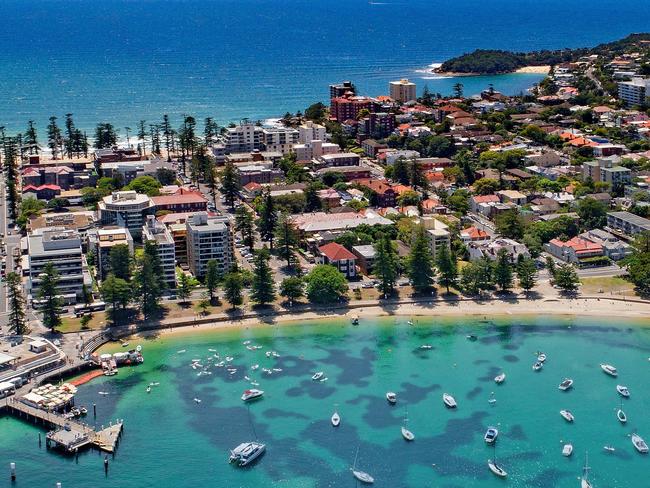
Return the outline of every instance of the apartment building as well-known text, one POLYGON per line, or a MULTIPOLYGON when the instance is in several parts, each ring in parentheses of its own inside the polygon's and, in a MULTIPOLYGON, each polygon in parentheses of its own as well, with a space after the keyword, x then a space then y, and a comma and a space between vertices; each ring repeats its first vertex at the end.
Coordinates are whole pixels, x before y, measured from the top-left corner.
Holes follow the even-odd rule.
POLYGON ((87 249, 94 254, 97 268, 97 275, 99 279, 104 280, 110 271, 110 253, 112 248, 118 245, 126 245, 129 249, 129 253, 132 257, 134 250, 134 245, 132 236, 127 228, 111 226, 99 229, 95 229, 88 231, 87 240, 87 249))
POLYGON ((398 102, 403 103, 416 100, 416 84, 412 82, 407 79, 402 79, 398 81, 392 81, 389 83, 390 97, 394 100, 398 102))
POLYGON ((168 228, 162 223, 157 221, 154 215, 148 215, 142 230, 143 241, 152 241, 156 243, 158 256, 161 263, 163 276, 166 286, 170 289, 176 288, 176 267, 175 242, 168 228))
POLYGON ((329 85, 330 99, 340 97, 347 95, 356 95, 356 88, 354 84, 350 81, 344 81, 337 84, 333 84, 329 85))
POLYGON ((646 231, 650 231, 650 220, 625 211, 616 211, 607 213, 607 226, 611 229, 618 231, 628 236, 635 236, 635 235, 646 231))
POLYGON ((618 97, 628 106, 647 104, 650 97, 650 78, 646 78, 636 77, 629 81, 618 82, 618 97))
POLYGON ((312 121, 308 121, 298 127, 299 136, 298 137, 298 142, 301 144, 306 144, 312 141, 317 140, 324 141, 326 137, 326 130, 325 126, 315 123, 312 121))
POLYGON ((297 144, 292 147, 296 155, 296 161, 305 163, 309 162, 313 159, 325 155, 339 153, 340 148, 337 144, 325 142, 319 139, 314 139, 303 144, 297 144))
POLYGON ((290 152, 295 144, 299 142, 299 131, 293 128, 281 127, 274 127, 272 128, 266 128, 262 129, 263 139, 263 143, 267 151, 274 152, 278 152, 284 155, 290 152))
POLYGON ((51 227, 36 230, 27 237, 28 250, 29 274, 28 292, 32 299, 37 299, 44 269, 48 263, 52 263, 59 275, 58 291, 66 303, 76 303, 76 298, 82 294, 84 282, 84 262, 80 234, 74 230, 67 230, 61 227, 51 227))
POLYGON ((146 216, 155 213, 155 205, 150 197, 133 191, 117 191, 105 197, 99 202, 98 206, 102 225, 113 225, 128 228, 134 239, 139 240, 142 234, 142 228, 145 222, 146 216))
POLYGON ((223 149, 225 153, 233 153, 250 152, 256 150, 262 150, 264 143, 264 132, 263 128, 251 123, 243 123, 235 127, 227 127, 223 136, 223 149))
POLYGON ((210 217, 205 211, 189 216, 186 221, 187 237, 187 251, 189 268, 196 277, 201 278, 205 276, 208 261, 213 259, 217 261, 220 274, 227 273, 233 263, 232 238, 229 221, 226 217, 218 216, 210 217))
POLYGON ((632 177, 631 170, 615 163, 620 159, 616 156, 608 158, 602 158, 597 160, 584 162, 582 167, 583 179, 590 179, 595 182, 603 182, 608 183, 613 186, 631 184, 632 177))

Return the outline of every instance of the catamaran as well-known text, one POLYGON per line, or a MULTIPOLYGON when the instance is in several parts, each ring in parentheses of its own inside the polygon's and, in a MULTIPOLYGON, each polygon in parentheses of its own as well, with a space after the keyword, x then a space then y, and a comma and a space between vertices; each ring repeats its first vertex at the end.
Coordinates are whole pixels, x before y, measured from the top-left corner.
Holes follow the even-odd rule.
POLYGON ((601 369, 607 374, 614 377, 617 377, 618 375, 617 369, 613 366, 608 364, 600 364, 601 369))
POLYGON ((234 463, 241 467, 245 466, 251 463, 265 452, 265 444, 254 442, 247 442, 239 445, 231 451, 229 462, 234 463))
POLYGON ((365 472, 356 469, 356 465, 359 452, 359 448, 358 446, 355 456, 353 467, 351 469, 352 474, 355 478, 363 483, 370 484, 374 483, 374 478, 369 474, 365 472))

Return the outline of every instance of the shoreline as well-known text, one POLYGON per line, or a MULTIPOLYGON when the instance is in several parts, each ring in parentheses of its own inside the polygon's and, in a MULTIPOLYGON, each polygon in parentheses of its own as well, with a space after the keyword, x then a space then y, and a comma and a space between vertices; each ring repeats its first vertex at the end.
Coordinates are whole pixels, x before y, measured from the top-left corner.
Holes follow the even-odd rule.
POLYGON ((604 319, 621 319, 638 322, 642 325, 650 326, 650 302, 646 302, 604 297, 582 297, 573 299, 552 297, 544 299, 534 300, 526 299, 509 302, 504 300, 466 301, 440 301, 435 299, 430 302, 380 305, 375 303, 364 305, 359 303, 359 307, 317 312, 309 311, 293 314, 253 317, 215 321, 198 324, 180 324, 175 326, 146 330, 127 335, 129 339, 146 339, 214 331, 246 330, 254 328, 293 325, 302 321, 349 320, 356 316, 360 318, 399 317, 439 317, 452 318, 457 317, 476 318, 531 316, 551 316, 569 318, 589 317, 604 319))
POLYGON ((445 78, 460 77, 496 76, 512 74, 543 74, 547 75, 551 69, 551 65, 531 65, 519 68, 513 71, 493 73, 468 72, 450 72, 431 70, 431 73, 445 78))

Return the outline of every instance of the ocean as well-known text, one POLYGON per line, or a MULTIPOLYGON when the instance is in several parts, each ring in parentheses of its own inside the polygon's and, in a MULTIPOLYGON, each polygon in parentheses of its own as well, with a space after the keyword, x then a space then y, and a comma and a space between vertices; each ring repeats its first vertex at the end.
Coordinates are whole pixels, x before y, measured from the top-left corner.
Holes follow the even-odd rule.
MULTIPOLYGON (((79 388, 76 405, 97 405, 97 419, 90 413, 86 421, 105 426, 111 419, 124 418, 124 435, 105 475, 102 455, 92 450, 81 452, 78 459, 38 447, 39 428, 8 417, 0 418, 0 467, 7 470, 9 461, 17 464, 18 481, 11 488, 54 487, 57 481, 65 488, 120 488, 273 487, 303 488, 355 486, 349 470, 359 447, 357 467, 373 475, 376 487, 465 487, 576 488, 587 451, 593 487, 647 486, 648 457, 635 451, 628 435, 635 431, 650 441, 650 417, 646 414, 650 396, 650 329, 647 322, 580 318, 510 316, 498 319, 418 317, 414 326, 407 325, 407 317, 363 319, 357 328, 344 319, 214 331, 194 331, 148 340, 131 340, 131 345, 142 344, 145 364, 121 370, 116 377, 101 377, 79 388), (229 450, 242 442, 256 439, 267 444, 267 452, 252 466, 242 470, 228 464, 229 450), (486 462, 496 454, 482 439, 488 426, 498 427, 497 460, 509 474, 505 482, 490 473, 486 462), (246 376, 265 391, 264 397, 247 407, 239 397, 251 385, 246 376), (621 402, 615 385, 626 384, 632 395, 622 403, 629 420, 624 426, 615 417, 621 402), (416 440, 407 443, 399 432, 406 416, 416 440), (531 370, 538 350, 546 353, 548 358, 541 372, 531 370), (459 408, 450 411, 442 404, 443 391, 455 396, 459 408), (618 379, 603 374, 598 363, 611 363, 619 369, 618 379), (575 381, 573 389, 563 393, 557 386, 567 376, 575 381), (235 374, 214 365, 229 355, 235 374), (569 424, 558 414, 561 409, 572 410, 576 420, 569 424), (210 374, 200 376, 190 363, 197 358, 210 374), (336 408, 342 418, 339 428, 330 426, 330 417, 336 408), (573 457, 562 457, 562 446, 570 441, 574 447, 573 457), (384 397, 387 391, 397 392, 397 404, 391 407, 384 397), (312 381, 312 374, 322 370, 328 381, 312 381), (506 381, 498 386, 492 378, 505 371, 506 381), (147 394, 146 387, 151 383, 160 383, 147 394), (260 350, 247 350, 246 345, 260 345, 260 350), (266 351, 276 351, 279 357, 267 357, 266 351), (604 445, 614 446, 615 452, 604 451, 604 445), (477 336, 476 342, 465 338, 469 333, 477 336)), ((104 350, 122 350, 118 344, 104 350)))
MULTIPOLYGON (((392 1, 332 0, 4 0, 0 1, 0 121, 10 132, 24 131, 28 120, 35 120, 42 140, 49 116, 73 113, 77 126, 90 132, 98 121, 111 122, 125 133, 124 126, 135 128, 140 119, 156 124, 166 112, 178 126, 183 114, 193 114, 199 121, 208 115, 225 124, 246 117, 256 120, 302 110, 315 101, 327 102, 329 83, 354 80, 361 93, 375 96, 387 93, 389 81, 406 77, 416 82, 420 93, 426 83, 431 91, 449 95, 456 79, 438 79, 423 71, 431 64, 479 47, 519 50, 590 46, 649 28, 650 2, 638 0, 580 0, 572 3, 561 0, 401 0, 392 1)), ((491 83, 506 94, 518 94, 541 79, 540 75, 516 74, 462 79, 466 94, 475 94, 491 83)))

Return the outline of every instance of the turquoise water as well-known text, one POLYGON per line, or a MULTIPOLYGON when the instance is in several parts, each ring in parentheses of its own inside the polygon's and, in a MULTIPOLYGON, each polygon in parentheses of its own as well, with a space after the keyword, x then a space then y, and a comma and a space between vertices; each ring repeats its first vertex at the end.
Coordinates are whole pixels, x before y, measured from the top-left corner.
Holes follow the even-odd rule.
POLYGON ((504 483, 489 472, 485 462, 494 455, 482 438, 488 425, 499 426, 498 459, 509 473, 507 485, 517 487, 575 487, 587 450, 595 487, 646 486, 649 458, 636 453, 627 435, 636 430, 650 441, 650 419, 646 413, 650 397, 650 330, 646 324, 575 319, 511 318, 492 321, 422 318, 411 328, 404 318, 375 320, 364 319, 358 328, 341 321, 181 335, 142 342, 146 362, 110 378, 103 377, 81 387, 77 403, 98 406, 98 424, 124 417, 126 431, 106 478, 103 472, 102 456, 91 450, 80 455, 78 460, 37 447, 38 428, 5 417, 0 419, 0 467, 16 461, 19 477, 15 487, 48 487, 61 480, 64 487, 175 487, 220 486, 327 487, 355 486, 349 468, 360 445, 359 466, 376 477, 375 486, 499 487, 504 483), (228 449, 256 436, 268 445, 266 454, 250 469, 237 469, 227 463, 228 449), (238 371, 232 376, 223 368, 211 367, 212 375, 200 376, 190 366, 192 359, 206 360, 212 348, 231 357, 238 371), (248 384, 245 374, 258 381, 265 397, 250 405, 250 419, 239 397, 248 384), (629 420, 623 427, 614 416, 620 400, 614 388, 617 382, 628 386, 632 397, 623 404, 629 420), (538 349, 549 355, 544 370, 536 374, 530 369, 538 349), (407 407, 414 443, 401 439, 400 427, 407 407), (619 380, 606 376, 598 366, 602 362, 614 363, 620 371, 619 380), (453 412, 442 405, 442 392, 453 393, 460 407, 453 412), (562 392, 556 387, 566 375, 576 380, 572 391, 562 392), (343 421, 336 430, 328 422, 336 403, 343 421), (562 441, 574 443, 573 458, 561 456, 562 441), (391 407, 383 397, 389 389, 398 393, 398 405, 391 407), (558 413, 565 407, 577 417, 573 424, 566 423, 558 413), (325 371, 328 382, 311 381, 314 371, 325 371), (506 383, 497 386, 492 379, 501 371, 507 372, 506 383), (242 344, 246 339, 264 348, 251 352, 242 344), (269 376, 260 371, 263 367, 284 369, 269 376), (161 382, 149 395, 144 391, 149 382, 161 382), (617 448, 613 455, 602 451, 607 443, 617 448), (266 358, 266 350, 278 351, 280 358, 266 358), (475 333, 480 339, 472 343, 464 336, 475 333), (429 351, 418 349, 423 343, 434 346, 429 351), (497 403, 487 403, 492 391, 497 403), (249 366, 260 363, 256 372, 249 366))
MULTIPOLYGON (((433 79, 421 70, 429 65, 477 48, 491 48, 521 50, 589 46, 648 29, 650 2, 639 0, 581 0, 574 2, 555 0, 381 0, 1 0, 0 5, 0 123, 12 131, 23 130, 31 118, 41 130, 42 139, 49 116, 73 113, 78 127, 91 131, 98 121, 112 122, 116 127, 135 127, 140 118, 158 124, 166 112, 178 127, 182 115, 211 116, 222 122, 281 116, 287 111, 303 110, 314 101, 327 101, 329 83, 352 79, 362 92, 369 95, 387 94, 389 81, 408 76, 422 89, 426 82, 432 91, 450 95, 456 79, 433 79)), ((541 78, 538 74, 462 79, 466 94, 474 94, 491 84, 507 94, 519 94, 541 78)))

